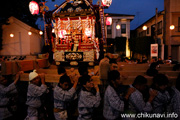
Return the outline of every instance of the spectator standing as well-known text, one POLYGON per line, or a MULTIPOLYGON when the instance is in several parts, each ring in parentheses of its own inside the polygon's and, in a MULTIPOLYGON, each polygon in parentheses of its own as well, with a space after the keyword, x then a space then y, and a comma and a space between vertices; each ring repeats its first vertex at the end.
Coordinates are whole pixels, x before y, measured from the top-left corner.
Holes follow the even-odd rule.
POLYGON ((109 61, 110 61, 108 56, 106 56, 100 61, 99 66, 99 75, 100 79, 102 82, 102 90, 103 94, 107 85, 108 77, 108 73, 110 70, 110 65, 109 61))

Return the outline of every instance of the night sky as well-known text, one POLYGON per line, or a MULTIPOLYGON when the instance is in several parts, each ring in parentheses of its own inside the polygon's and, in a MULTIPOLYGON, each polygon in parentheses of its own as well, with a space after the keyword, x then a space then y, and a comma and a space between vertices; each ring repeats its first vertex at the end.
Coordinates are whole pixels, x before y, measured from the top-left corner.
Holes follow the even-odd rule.
MULTIPOLYGON (((159 12, 160 11, 164 10, 164 0, 112 0, 112 2, 111 6, 107 9, 104 11, 107 13, 111 13, 126 14, 135 15, 135 17, 133 21, 131 23, 131 30, 133 30, 150 18, 155 15, 155 10, 157 7, 159 12)), ((50 0, 46 4, 49 8, 51 10, 55 9, 54 5, 56 4, 59 5, 66 0, 55 0, 55 2, 51 2, 50 0)), ((37 24, 42 25, 43 22, 39 19, 37 22, 37 24)), ((93 0, 93 3, 96 4, 97 0, 93 0)))

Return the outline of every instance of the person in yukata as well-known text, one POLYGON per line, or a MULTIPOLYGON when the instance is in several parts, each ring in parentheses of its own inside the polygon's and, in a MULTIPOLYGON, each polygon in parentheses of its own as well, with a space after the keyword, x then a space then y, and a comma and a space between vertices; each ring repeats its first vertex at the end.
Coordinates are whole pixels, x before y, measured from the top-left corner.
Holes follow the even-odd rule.
POLYGON ((76 94, 76 89, 78 81, 78 80, 77 78, 75 82, 74 80, 74 83, 72 87, 70 87, 71 83, 70 77, 65 74, 66 75, 61 76, 60 79, 59 83, 58 84, 54 89, 54 115, 56 120, 66 120, 68 118, 68 114, 67 113, 69 112, 68 109, 70 106, 69 107, 70 102, 71 102, 77 97, 76 94))
POLYGON ((78 111, 79 113, 78 120, 92 120, 93 116, 93 112, 94 108, 97 108, 100 104, 101 99, 99 91, 99 88, 97 84, 94 84, 90 76, 88 75, 83 75, 81 78, 80 84, 82 85, 82 88, 80 92, 78 104, 78 111))
POLYGON ((179 90, 180 82, 180 72, 176 80, 176 85, 174 86, 167 87, 169 88, 167 90, 170 96, 170 100, 167 110, 168 113, 174 113, 178 115, 177 118, 175 116, 174 120, 180 120, 180 90, 179 92, 180 88, 179 90))
POLYGON ((151 104, 154 98, 157 94, 157 91, 155 90, 150 89, 149 92, 150 97, 149 98, 146 103, 144 100, 143 93, 146 89, 147 85, 147 80, 144 76, 138 75, 135 79, 131 87, 135 88, 137 90, 131 94, 129 98, 129 108, 128 112, 129 111, 132 113, 150 112, 152 111, 152 106, 151 104))
POLYGON ((119 86, 122 85, 122 80, 120 78, 120 74, 117 70, 113 70, 111 71, 110 71, 108 76, 109 84, 105 92, 104 98, 104 102, 103 115, 105 118, 105 119, 110 120, 116 120, 120 119, 120 113, 124 112, 124 108, 126 103, 128 99, 130 94, 134 92, 135 90, 134 88, 130 88, 128 89, 126 94, 123 96, 125 97, 123 97, 118 94, 119 86))
POLYGON ((31 120, 40 120, 40 109, 42 104, 41 97, 43 94, 48 92, 47 87, 45 84, 45 76, 42 72, 42 74, 39 74, 35 71, 37 70, 32 70, 34 71, 29 74, 29 82, 27 94, 27 98, 26 105, 28 105, 27 115, 26 119, 31 120))
POLYGON ((168 76, 166 76, 163 74, 157 74, 153 79, 152 89, 154 89, 158 91, 157 94, 157 96, 153 99, 152 103, 153 107, 153 111, 154 113, 158 113, 163 114, 161 113, 167 112, 167 107, 170 101, 170 95, 168 91, 167 90, 168 85, 169 81, 167 77, 168 76))
POLYGON ((11 113, 9 104, 10 100, 10 96, 14 94, 18 94, 17 93, 16 85, 20 77, 20 74, 24 72, 20 72, 18 73, 17 73, 14 81, 9 85, 8 86, 8 81, 7 76, 4 75, 0 75, 0 120, 13 120, 13 119, 15 120, 15 118, 13 118, 13 114, 11 113))

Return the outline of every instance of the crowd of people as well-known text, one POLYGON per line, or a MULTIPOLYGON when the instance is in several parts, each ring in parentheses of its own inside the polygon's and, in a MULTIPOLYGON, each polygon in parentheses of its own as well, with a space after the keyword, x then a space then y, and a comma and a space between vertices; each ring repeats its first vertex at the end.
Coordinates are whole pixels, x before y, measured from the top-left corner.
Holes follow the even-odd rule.
MULTIPOLYGON (((43 101, 50 98, 44 97, 43 98, 44 94, 48 94, 49 90, 47 83, 45 83, 45 74, 38 74, 35 70, 29 73, 29 82, 26 95, 27 115, 24 119, 27 120, 49 120, 53 119, 60 120, 95 120, 99 117, 96 116, 95 109, 102 105, 102 113, 97 116, 102 116, 101 119, 107 120, 136 119, 134 118, 123 118, 121 114, 136 114, 140 113, 159 114, 164 114, 173 113, 178 114, 173 119, 180 119, 180 104, 180 84, 178 84, 180 80, 180 74, 178 77, 176 82, 176 86, 170 86, 168 78, 166 75, 157 73, 156 75, 153 75, 153 81, 151 86, 147 86, 147 80, 143 75, 138 75, 134 80, 133 84, 127 86, 123 85, 122 77, 120 73, 117 69, 117 66, 113 60, 109 60, 107 56, 99 62, 99 71, 100 79, 103 83, 100 86, 93 82, 92 78, 89 74, 87 68, 82 66, 79 67, 79 71, 80 75, 68 76, 65 69, 62 67, 58 67, 58 72, 61 76, 59 79, 59 83, 53 88, 53 92, 52 96, 53 100, 49 104, 53 104, 53 107, 51 109, 44 106, 43 101), (52 112, 54 118, 50 118, 48 115, 48 111, 52 112), (76 111, 78 111, 77 118, 72 115, 77 113, 76 111)), ((11 102, 14 102, 16 98, 15 96, 18 92, 17 87, 16 87, 21 73, 24 73, 21 71, 15 76, 15 80, 13 82, 9 83, 7 76, 0 75, 0 120, 16 120, 15 110, 13 106, 16 106, 11 102)))

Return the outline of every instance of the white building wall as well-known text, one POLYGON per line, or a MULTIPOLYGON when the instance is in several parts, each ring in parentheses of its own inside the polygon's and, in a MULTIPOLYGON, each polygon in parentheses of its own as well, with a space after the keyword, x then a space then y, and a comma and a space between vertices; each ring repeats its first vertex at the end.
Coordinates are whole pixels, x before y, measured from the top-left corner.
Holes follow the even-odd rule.
POLYGON ((24 23, 17 19, 13 17, 10 17, 9 20, 10 25, 3 25, 3 39, 2 44, 3 44, 2 48, 4 48, 0 51, 0 55, 30 55, 32 53, 40 53, 41 51, 42 46, 41 45, 40 35, 38 35, 38 30, 35 29, 24 23), (28 33, 30 30, 32 33, 31 37, 30 35, 29 37, 28 33), (14 37, 10 37, 11 32, 13 35, 14 33, 14 37), (32 42, 33 41, 35 42, 32 42))

